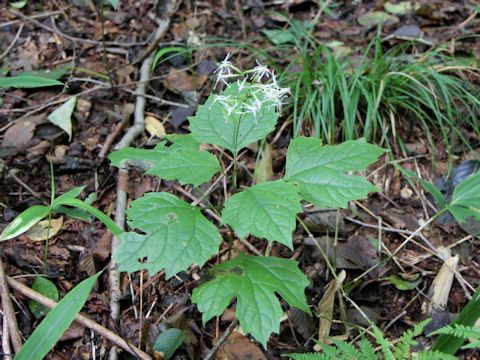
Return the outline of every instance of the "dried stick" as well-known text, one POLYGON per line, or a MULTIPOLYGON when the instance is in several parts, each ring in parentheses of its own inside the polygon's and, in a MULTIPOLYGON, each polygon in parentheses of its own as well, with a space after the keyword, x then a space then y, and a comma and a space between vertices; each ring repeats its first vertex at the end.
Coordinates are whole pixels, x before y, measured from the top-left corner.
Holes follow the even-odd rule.
POLYGON ((207 354, 204 359, 204 360, 208 360, 213 359, 214 355, 227 339, 239 323, 237 319, 235 319, 229 326, 227 329, 218 341, 207 354))
POLYGON ((3 314, 2 319, 2 349, 4 357, 4 360, 10 360, 12 359, 12 355, 10 343, 10 335, 8 327, 8 321, 6 316, 4 312, 3 314))
MULTIPOLYGON (((151 360, 150 356, 136 347, 128 343, 122 338, 116 334, 90 319, 80 314, 78 314, 74 320, 81 325, 94 331, 100 335, 131 354, 140 359, 151 360)), ((7 276, 6 280, 11 287, 22 294, 35 301, 49 308, 54 308, 58 303, 35 291, 19 282, 7 276)))
POLYGON ((9 55, 8 54, 14 46, 20 36, 21 33, 24 27, 24 24, 22 23, 19 28, 13 40, 6 50, 0 55, 0 60, 2 60, 5 56, 9 55))
MULTIPOLYGON (((127 132, 115 147, 116 150, 127 147, 132 143, 134 139, 142 133, 144 129, 145 109, 146 101, 145 94, 151 71, 151 66, 155 55, 152 52, 144 61, 140 69, 140 79, 136 89, 137 95, 134 113, 134 124, 127 132)), ((119 246, 119 239, 113 236, 111 247, 111 253, 112 259, 109 274, 110 308, 110 316, 115 323, 119 322, 120 314, 120 309, 119 300, 121 296, 120 283, 120 273, 115 262, 115 255, 119 246)), ((116 208, 115 221, 121 229, 125 229, 125 211, 127 204, 127 199, 126 186, 128 183, 128 169, 121 167, 118 174, 116 208)), ((166 17, 160 21, 154 37, 158 38, 166 33, 170 23, 170 18, 166 17)), ((115 346, 110 351, 109 356, 109 360, 117 360, 117 350, 115 346)))
MULTIPOLYGON (((11 341, 16 354, 22 346, 22 340, 14 310, 7 282, 7 278, 4 271, 3 262, 0 256, 0 293, 2 301, 2 307, 4 314, 4 322, 6 318, 11 341)), ((7 339, 4 340, 8 341, 7 339)))

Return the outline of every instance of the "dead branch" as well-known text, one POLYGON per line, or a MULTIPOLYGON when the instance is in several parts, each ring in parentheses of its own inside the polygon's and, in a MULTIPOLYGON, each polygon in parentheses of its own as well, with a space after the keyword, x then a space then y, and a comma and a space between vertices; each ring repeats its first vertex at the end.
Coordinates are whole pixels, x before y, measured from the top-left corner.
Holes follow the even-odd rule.
MULTIPOLYGON (((22 340, 14 310, 7 282, 7 278, 4 271, 3 262, 0 256, 0 293, 2 301, 2 307, 4 314, 4 322, 6 319, 9 333, 10 337, 15 353, 19 351, 22 345, 22 340)), ((8 338, 3 340, 8 341, 8 338)))
MULTIPOLYGON (((129 146, 135 138, 142 134, 144 130, 144 123, 146 99, 144 95, 146 94, 146 88, 150 78, 151 69, 155 53, 151 53, 142 63, 140 70, 139 82, 135 91, 138 95, 136 99, 134 114, 134 124, 127 132, 115 147, 116 150, 129 146)), ((110 303, 110 314, 113 321, 118 323, 120 315, 120 309, 119 300, 121 296, 120 283, 120 273, 115 263, 115 257, 119 244, 119 239, 115 236, 112 240, 111 251, 112 260, 109 275, 110 303)), ((117 195, 115 220, 118 226, 123 229, 125 228, 125 212, 127 204, 127 195, 125 186, 128 182, 128 169, 120 167, 117 184, 117 195)), ((159 21, 154 37, 156 39, 163 37, 167 30, 170 24, 170 17, 165 17, 159 21)), ((116 347, 112 347, 109 354, 109 360, 117 360, 117 351, 116 347)))

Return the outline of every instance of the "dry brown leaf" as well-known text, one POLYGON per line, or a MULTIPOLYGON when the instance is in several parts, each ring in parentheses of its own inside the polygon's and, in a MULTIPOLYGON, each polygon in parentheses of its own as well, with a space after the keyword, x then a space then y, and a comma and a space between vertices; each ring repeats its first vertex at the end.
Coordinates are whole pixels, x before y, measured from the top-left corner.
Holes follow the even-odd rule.
POLYGON ((346 273, 343 269, 338 275, 337 278, 332 280, 327 286, 327 288, 318 306, 317 314, 320 320, 319 329, 319 341, 326 343, 328 343, 327 337, 329 336, 332 322, 335 296, 336 293, 345 279, 346 277, 346 273))
POLYGON ((232 332, 223 345, 219 349, 216 354, 215 358, 218 360, 267 360, 261 349, 255 344, 247 337, 238 332, 232 332))
POLYGON ((456 269, 459 261, 458 254, 452 257, 448 249, 439 249, 439 250, 444 260, 444 263, 440 269, 431 286, 429 293, 431 301, 428 303, 427 312, 430 314, 437 311, 441 311, 446 309, 447 304, 456 269))
POLYGON ((254 174, 254 178, 256 183, 261 183, 273 179, 274 173, 273 174, 272 157, 272 149, 269 143, 265 143, 265 144, 261 158, 257 163, 254 174))
POLYGON ((161 139, 162 138, 166 135, 166 131, 165 128, 161 122, 156 118, 152 116, 146 116, 145 119, 145 128, 148 133, 152 136, 154 136, 161 139))
POLYGON ((31 240, 36 241, 43 241, 49 238, 53 238, 61 230, 63 223, 63 218, 61 215, 59 218, 50 220, 50 228, 49 225, 49 221, 48 219, 40 221, 26 232, 26 236, 31 240))
POLYGON ((21 151, 27 143, 29 141, 32 139, 37 122, 33 119, 26 119, 22 120, 17 120, 15 124, 9 128, 5 133, 2 143, 2 147, 14 147, 21 151))
POLYGON ((175 93, 180 94, 189 91, 193 91, 199 89, 204 85, 208 78, 208 76, 196 75, 198 76, 193 76, 186 72, 187 71, 172 70, 164 80, 164 84, 167 89, 175 93))

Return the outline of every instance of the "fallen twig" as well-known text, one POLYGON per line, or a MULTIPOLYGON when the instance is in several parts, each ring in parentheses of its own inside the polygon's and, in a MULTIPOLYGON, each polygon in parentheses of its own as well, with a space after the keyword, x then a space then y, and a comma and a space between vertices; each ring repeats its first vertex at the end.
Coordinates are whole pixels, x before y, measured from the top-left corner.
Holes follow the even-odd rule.
MULTIPOLYGON (((139 82, 136 89, 137 95, 134 113, 134 124, 127 132, 115 147, 116 150, 128 147, 136 137, 140 135, 144 130, 144 123, 146 99, 145 97, 146 89, 150 76, 152 63, 155 55, 151 54, 144 60, 140 69, 139 82)), ((115 323, 119 322, 120 310, 119 300, 121 296, 120 283, 120 273, 115 263, 115 255, 119 246, 119 239, 113 236, 111 247, 112 260, 109 275, 110 305, 110 316, 115 323)), ((128 183, 128 169, 120 167, 118 175, 116 207, 115 221, 120 228, 125 229, 125 212, 127 204, 127 199, 126 186, 128 183)), ((170 24, 170 18, 165 16, 159 23, 154 38, 157 39, 165 34, 170 24)), ((109 360, 117 360, 117 349, 113 346, 109 354, 109 360)))
MULTIPOLYGON (((2 301, 2 307, 4 314, 4 322, 6 319, 10 337, 15 353, 19 351, 22 345, 22 340, 14 310, 13 305, 11 300, 7 282, 7 278, 4 271, 3 262, 0 256, 0 293, 2 301)), ((7 341, 9 339, 4 339, 7 341)))
POLYGON ((213 358, 215 354, 227 339, 239 323, 237 319, 235 319, 229 326, 224 333, 217 342, 207 354, 204 359, 205 360, 209 360, 213 358))
MULTIPOLYGON (((151 360, 151 357, 147 354, 133 345, 128 343, 122 338, 116 334, 99 324, 80 314, 76 316, 75 321, 85 327, 94 331, 106 339, 107 339, 119 347, 140 359, 151 360)), ((49 308, 54 308, 58 303, 37 292, 17 281, 7 276, 6 280, 10 286, 12 288, 31 299, 49 308)))
POLYGON ((13 48, 17 41, 24 27, 24 24, 22 23, 19 28, 14 38, 11 43, 8 47, 0 56, 0 60, 1 60, 6 56, 7 56, 11 49, 13 48))

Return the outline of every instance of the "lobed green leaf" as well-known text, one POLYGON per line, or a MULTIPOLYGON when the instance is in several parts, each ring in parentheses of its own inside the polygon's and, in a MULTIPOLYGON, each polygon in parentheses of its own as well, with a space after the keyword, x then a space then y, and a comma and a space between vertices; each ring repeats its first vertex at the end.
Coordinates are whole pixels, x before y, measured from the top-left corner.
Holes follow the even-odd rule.
POLYGON ((192 291, 192 302, 196 303, 202 314, 202 319, 204 324, 215 316, 219 316, 231 302, 233 298, 237 298, 236 315, 244 332, 252 334, 265 348, 271 333, 279 333, 280 320, 283 314, 279 300, 275 294, 279 294, 288 304, 306 312, 310 315, 310 310, 305 298, 304 291, 309 282, 308 278, 298 269, 298 263, 292 260, 270 257, 251 256, 240 254, 239 256, 214 267, 208 272, 215 277, 192 291))
MULTIPOLYGON (((233 153, 238 153, 241 149, 258 140, 265 138, 275 128, 279 115, 275 109, 271 106, 262 106, 255 116, 251 113, 247 112, 240 114, 235 111, 229 115, 226 109, 219 101, 215 101, 217 96, 216 94, 211 94, 208 98, 204 105, 200 105, 195 116, 189 118, 191 134, 200 142, 220 146, 229 150, 233 153)), ((243 90, 239 91, 238 83, 233 83, 222 92, 221 95, 235 99, 247 98, 251 96, 248 84, 243 87, 243 90)), ((238 111, 242 112, 245 110, 239 105, 238 111)), ((258 93, 259 101, 262 101, 262 95, 258 93)))
POLYGON ((364 177, 344 174, 348 171, 358 171, 363 170, 370 164, 377 160, 379 156, 385 152, 385 150, 368 143, 363 139, 348 141, 336 146, 322 146, 321 140, 317 138, 299 137, 291 141, 287 154, 285 181, 298 183, 300 195, 306 200, 320 207, 347 207, 349 201, 366 198, 369 192, 378 191, 378 188, 370 183, 364 177))
POLYGON ((147 269, 151 275, 165 269, 167 279, 181 271, 187 270, 191 265, 196 263, 201 267, 209 258, 218 252, 219 246, 223 240, 216 227, 205 218, 199 208, 189 204, 169 193, 163 192, 159 193, 149 193, 139 199, 134 201, 127 211, 127 221, 132 228, 141 230, 147 235, 141 235, 131 232, 123 233, 120 237, 120 245, 115 258, 119 264, 120 270, 131 272, 147 269))

